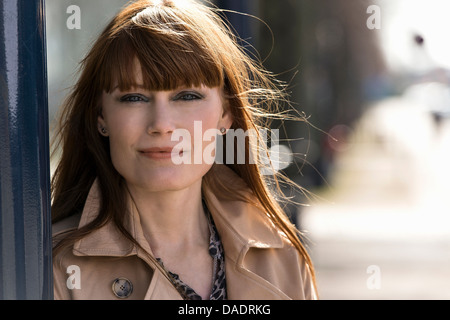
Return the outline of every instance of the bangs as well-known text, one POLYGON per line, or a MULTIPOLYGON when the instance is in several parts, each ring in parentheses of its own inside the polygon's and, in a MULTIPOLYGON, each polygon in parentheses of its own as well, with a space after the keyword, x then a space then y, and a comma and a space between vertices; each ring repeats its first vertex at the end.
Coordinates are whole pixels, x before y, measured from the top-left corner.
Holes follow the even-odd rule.
POLYGON ((223 86, 224 80, 224 74, 220 60, 213 51, 198 43, 198 39, 194 39, 189 32, 180 33, 179 31, 168 32, 166 28, 163 32, 157 32, 151 28, 134 25, 127 29, 122 29, 111 41, 107 46, 103 62, 100 68, 100 85, 103 90, 109 93, 118 87, 122 92, 142 84, 148 91, 165 91, 174 90, 182 86, 191 87, 197 87, 204 85, 211 88, 223 86), (141 67, 143 83, 136 83, 136 60, 141 67))

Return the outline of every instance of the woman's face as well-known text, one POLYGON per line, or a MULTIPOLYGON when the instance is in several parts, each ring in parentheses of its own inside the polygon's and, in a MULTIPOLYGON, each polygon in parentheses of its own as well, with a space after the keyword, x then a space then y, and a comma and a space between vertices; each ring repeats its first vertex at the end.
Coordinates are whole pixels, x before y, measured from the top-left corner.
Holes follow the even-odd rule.
MULTIPOLYGON (((229 129, 232 123, 231 118, 224 108, 221 89, 203 86, 198 88, 182 87, 172 91, 148 91, 142 85, 124 92, 116 88, 110 93, 103 92, 101 100, 102 112, 98 119, 99 130, 101 134, 109 137, 111 157, 114 166, 127 182, 129 187, 143 189, 153 192, 181 190, 199 182, 211 167, 212 163, 204 159, 203 155, 211 155, 212 149, 211 132, 219 132, 221 128, 229 129)), ((139 64, 135 71, 137 84, 143 83, 139 64)))

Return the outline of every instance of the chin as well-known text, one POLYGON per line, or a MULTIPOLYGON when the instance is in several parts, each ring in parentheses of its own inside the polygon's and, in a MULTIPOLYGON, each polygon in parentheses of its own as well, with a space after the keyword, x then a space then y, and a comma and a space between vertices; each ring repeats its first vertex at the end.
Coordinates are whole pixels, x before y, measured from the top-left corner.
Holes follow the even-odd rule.
POLYGON ((149 192, 158 192, 179 191, 201 182, 202 178, 208 171, 211 167, 197 166, 193 167, 189 166, 185 166, 187 167, 167 170, 157 170, 148 174, 144 177, 141 175, 136 183, 132 183, 131 180, 125 179, 132 184, 139 185, 140 187, 145 189, 149 192))

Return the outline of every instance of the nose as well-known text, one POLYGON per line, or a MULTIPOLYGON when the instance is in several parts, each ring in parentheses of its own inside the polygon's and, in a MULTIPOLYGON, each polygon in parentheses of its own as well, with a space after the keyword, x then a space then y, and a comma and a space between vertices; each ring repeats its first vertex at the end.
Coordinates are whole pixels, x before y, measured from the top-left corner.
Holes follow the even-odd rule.
POLYGON ((148 122, 147 133, 151 135, 161 135, 174 133, 173 132, 175 128, 174 123, 174 116, 172 110, 170 109, 168 96, 167 98, 164 93, 156 93, 152 104, 149 109, 148 122))

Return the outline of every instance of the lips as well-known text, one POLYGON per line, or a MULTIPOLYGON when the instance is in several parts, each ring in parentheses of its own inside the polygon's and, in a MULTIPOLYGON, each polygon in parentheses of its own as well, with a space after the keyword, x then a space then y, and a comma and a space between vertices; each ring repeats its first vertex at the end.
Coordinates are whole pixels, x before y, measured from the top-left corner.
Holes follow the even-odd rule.
POLYGON ((167 159, 171 159, 174 154, 174 156, 178 155, 182 155, 183 151, 183 150, 172 148, 174 147, 153 147, 155 148, 142 149, 138 151, 144 156, 148 158, 155 159, 162 159, 160 160, 167 159))

